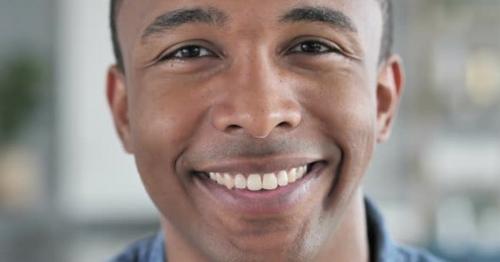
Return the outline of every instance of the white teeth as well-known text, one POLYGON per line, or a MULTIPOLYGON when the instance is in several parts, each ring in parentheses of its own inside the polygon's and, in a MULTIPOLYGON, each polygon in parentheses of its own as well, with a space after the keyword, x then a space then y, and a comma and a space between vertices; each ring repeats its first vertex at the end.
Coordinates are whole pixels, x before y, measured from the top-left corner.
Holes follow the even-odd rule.
POLYGON ((258 191, 262 189, 262 185, 261 176, 257 174, 251 174, 247 179, 247 188, 251 191, 258 191))
POLYGON ((216 173, 216 180, 218 184, 223 185, 224 185, 224 180, 223 176, 219 173, 216 173))
POLYGON ((291 183, 295 182, 297 178, 297 168, 295 168, 291 169, 288 173, 288 182, 291 183))
POLYGON ((232 189, 234 186, 234 181, 232 177, 228 174, 226 174, 228 173, 224 174, 224 182, 225 186, 229 189, 232 189))
POLYGON ((235 177, 235 187, 238 189, 245 189, 246 187, 246 181, 245 177, 241 174, 237 174, 235 177))
POLYGON ((250 174, 247 178, 242 174, 231 175, 230 173, 222 173, 212 172, 208 173, 210 179, 229 189, 238 189, 242 190, 247 189, 251 191, 268 190, 274 190, 279 187, 283 187, 295 182, 303 177, 307 172, 307 165, 287 170, 282 170, 276 173, 258 174, 250 174))
POLYGON ((280 186, 284 186, 288 185, 288 179, 287 172, 283 170, 278 173, 277 181, 278 179, 278 185, 280 186))
POLYGON ((302 166, 303 167, 299 167, 297 173, 297 180, 301 178, 302 178, 306 171, 306 167, 302 166))
POLYGON ((278 183, 276 175, 274 173, 264 174, 262 181, 262 188, 268 190, 273 190, 277 188, 278 187, 278 183))

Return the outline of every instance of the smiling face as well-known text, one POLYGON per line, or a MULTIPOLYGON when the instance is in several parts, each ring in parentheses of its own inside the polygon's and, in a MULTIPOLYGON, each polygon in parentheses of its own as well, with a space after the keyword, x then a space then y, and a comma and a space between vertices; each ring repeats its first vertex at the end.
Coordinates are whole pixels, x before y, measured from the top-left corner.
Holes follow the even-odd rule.
POLYGON ((118 14, 119 38, 124 60, 124 72, 111 68, 108 75, 108 97, 118 132, 127 151, 134 154, 139 172, 147 191, 163 216, 166 229, 169 256, 191 253, 191 258, 219 261, 251 261, 258 260, 281 261, 310 260, 341 244, 335 236, 345 227, 360 228, 363 221, 349 216, 363 216, 358 207, 363 204, 359 185, 370 161, 375 143, 387 138, 401 89, 400 61, 393 57, 379 64, 379 56, 382 31, 382 13, 376 0, 257 1, 187 0, 124 1, 118 14))

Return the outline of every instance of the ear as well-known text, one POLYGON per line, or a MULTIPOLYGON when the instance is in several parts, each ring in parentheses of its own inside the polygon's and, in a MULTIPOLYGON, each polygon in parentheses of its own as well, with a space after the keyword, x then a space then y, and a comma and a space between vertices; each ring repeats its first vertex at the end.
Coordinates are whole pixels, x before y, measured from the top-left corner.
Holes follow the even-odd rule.
POLYGON ((128 153, 133 153, 131 135, 129 119, 128 102, 128 98, 124 73, 115 66, 111 66, 108 70, 107 76, 106 93, 108 104, 110 108, 114 122, 115 127, 124 148, 128 153))
POLYGON ((387 59, 385 63, 380 66, 378 77, 376 95, 377 93, 377 142, 380 143, 385 142, 390 137, 393 120, 395 117, 399 106, 404 84, 404 75, 402 61, 400 57, 396 55, 393 55, 387 59))

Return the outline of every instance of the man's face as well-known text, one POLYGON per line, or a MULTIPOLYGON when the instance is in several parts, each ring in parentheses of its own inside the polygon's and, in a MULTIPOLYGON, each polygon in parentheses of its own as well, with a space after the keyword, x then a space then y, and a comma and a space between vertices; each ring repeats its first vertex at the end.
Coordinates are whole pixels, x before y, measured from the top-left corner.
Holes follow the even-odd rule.
POLYGON ((174 236, 189 249, 215 261, 226 260, 289 260, 313 257, 334 233, 353 196, 358 193, 360 181, 368 166, 375 143, 387 135, 395 102, 391 81, 382 82, 385 70, 378 62, 382 32, 382 13, 376 0, 275 0, 271 1, 175 0, 149 0, 145 1, 125 1, 120 9, 118 19, 119 37, 125 64, 125 75, 112 68, 108 84, 108 94, 118 130, 126 149, 134 154, 139 172, 149 194, 172 231, 167 237, 174 236))

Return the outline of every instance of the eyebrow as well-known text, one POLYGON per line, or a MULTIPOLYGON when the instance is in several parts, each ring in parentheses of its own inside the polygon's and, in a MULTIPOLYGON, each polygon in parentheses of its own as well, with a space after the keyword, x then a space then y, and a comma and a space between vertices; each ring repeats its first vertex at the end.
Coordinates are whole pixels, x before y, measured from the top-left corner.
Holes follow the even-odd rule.
POLYGON ((340 11, 329 8, 330 7, 302 6, 304 7, 295 8, 289 11, 282 16, 280 20, 282 22, 320 22, 325 23, 333 27, 352 32, 357 32, 357 28, 351 19, 347 15, 340 11))
POLYGON ((228 16, 222 11, 218 9, 211 7, 205 8, 198 7, 194 8, 185 8, 173 10, 165 13, 159 16, 148 26, 147 26, 142 35, 142 39, 144 40, 153 35, 164 32, 164 31, 171 30, 182 25, 190 23, 201 23, 213 25, 217 25, 221 26, 228 20, 228 16))

